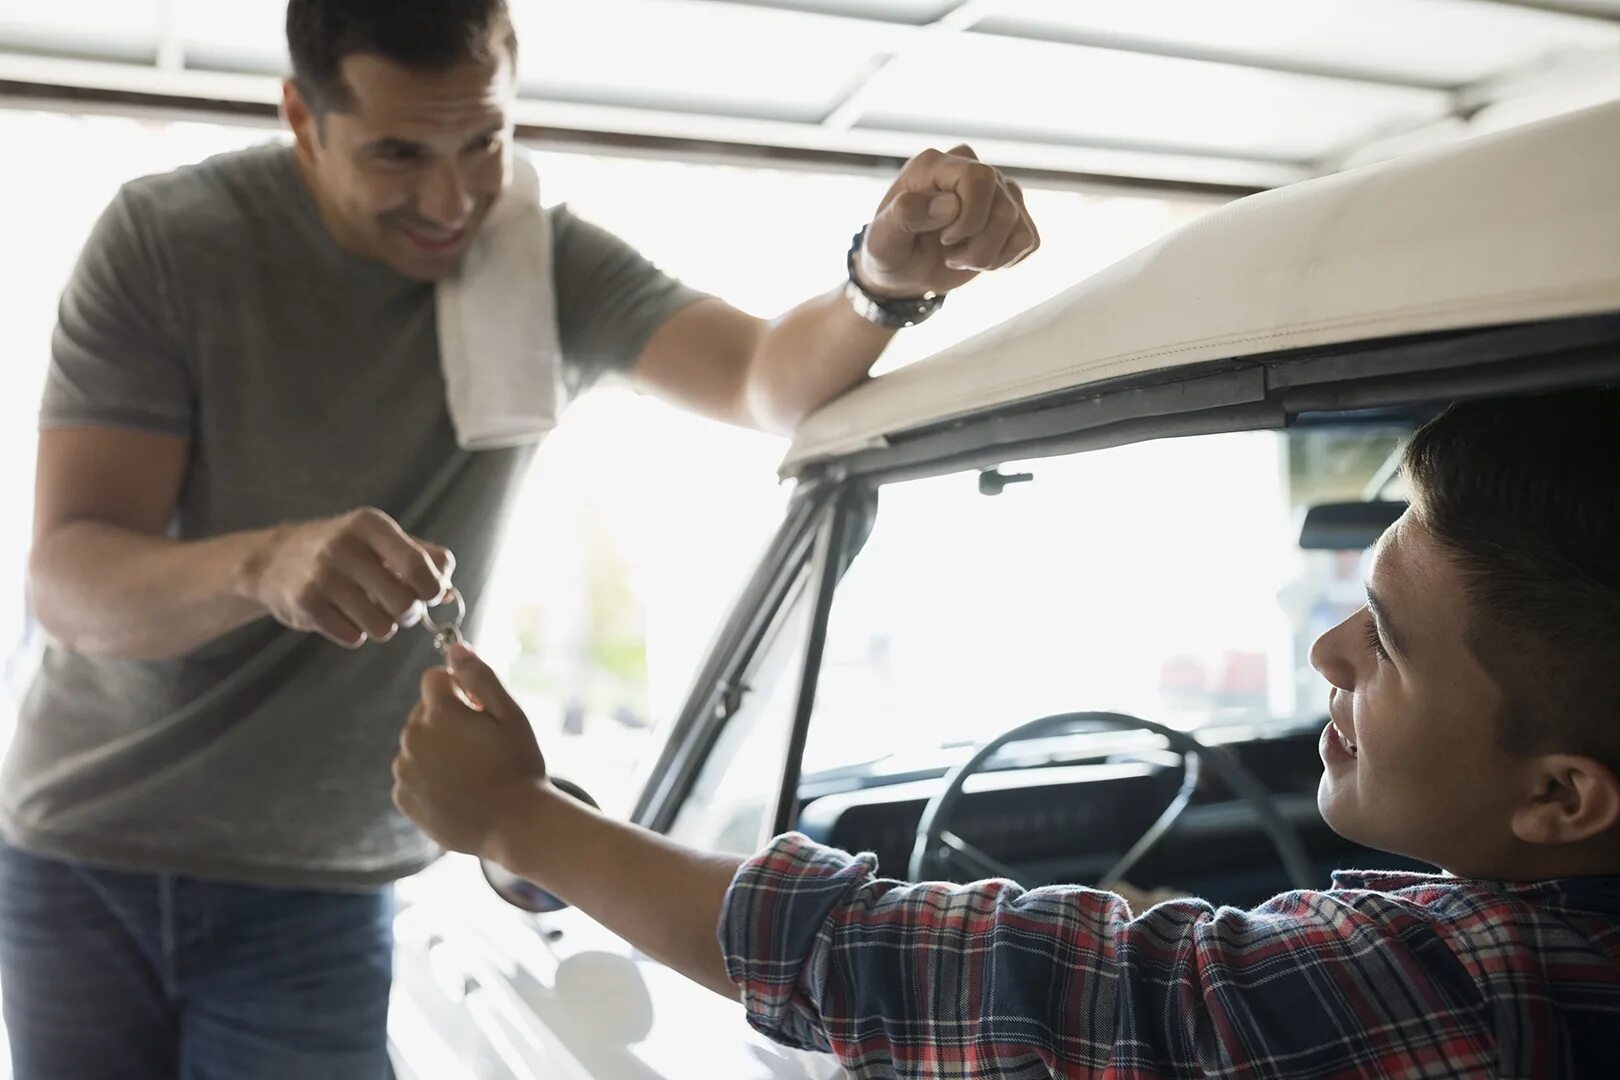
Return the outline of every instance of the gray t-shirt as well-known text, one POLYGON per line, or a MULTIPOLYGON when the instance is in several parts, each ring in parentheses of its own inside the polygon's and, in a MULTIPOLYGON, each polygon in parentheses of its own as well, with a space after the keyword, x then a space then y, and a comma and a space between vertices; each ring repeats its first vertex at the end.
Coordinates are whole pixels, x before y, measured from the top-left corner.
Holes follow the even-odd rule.
MULTIPOLYGON (((126 184, 95 227, 62 300, 41 421, 45 427, 118 426, 188 437, 192 452, 169 535, 194 539, 378 506, 412 534, 450 547, 458 558, 456 578, 475 623, 504 518, 534 448, 469 453, 456 447, 438 359, 433 288, 342 250, 323 227, 288 146, 272 144, 126 184)), ((269 885, 348 888, 381 884, 426 866, 438 850, 391 806, 391 760, 422 671, 438 658, 420 627, 353 653, 264 618, 182 657, 153 663, 97 659, 50 646, 24 705, 0 781, 0 831, 12 844, 41 855, 106 866, 269 885)), ((552 218, 559 328, 570 387, 580 391, 605 372, 628 370, 658 325, 700 295, 676 282, 615 237, 557 208, 552 218)))

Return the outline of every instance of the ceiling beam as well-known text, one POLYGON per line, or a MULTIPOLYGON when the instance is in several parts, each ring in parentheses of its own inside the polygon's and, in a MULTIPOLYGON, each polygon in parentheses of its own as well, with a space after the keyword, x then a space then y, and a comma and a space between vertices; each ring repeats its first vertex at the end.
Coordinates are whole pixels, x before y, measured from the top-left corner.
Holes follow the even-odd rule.
POLYGON ((1459 85, 1452 81, 1408 75, 1398 75, 1347 62, 1315 62, 1244 50, 1159 41, 1074 28, 1050 27, 1012 18, 974 27, 971 33, 988 37, 1086 47, 1147 57, 1219 64, 1279 74, 1371 86, 1432 91, 1452 91, 1459 85))
POLYGON ((185 66, 184 41, 180 23, 180 0, 158 0, 159 45, 156 57, 156 67, 166 71, 181 71, 185 66))
POLYGON ((995 0, 956 0, 953 6, 936 20, 919 28, 916 35, 908 39, 902 48, 882 55, 859 83, 834 106, 822 120, 822 125, 835 130, 848 130, 856 126, 867 110, 868 105, 888 72, 892 70, 902 56, 914 53, 922 48, 924 41, 931 45, 946 37, 959 35, 980 18, 993 4, 995 0))
POLYGON ((1386 131, 1372 140, 1341 148, 1313 163, 1318 172, 1327 173, 1459 140, 1475 133, 1620 99, 1620 45, 1536 58, 1522 67, 1505 71, 1452 94, 1452 105, 1446 116, 1401 129, 1386 131))
MULTIPOLYGON (((525 100, 515 106, 518 139, 535 148, 686 160, 711 160, 768 167, 790 167, 890 175, 921 146, 944 139, 944 134, 861 130, 841 138, 814 125, 768 122, 525 100)), ((1224 201, 1306 177, 1305 170, 1268 163, 1153 154, 1107 147, 1035 147, 986 141, 986 156, 1026 186, 1108 192, 1153 192, 1224 201)), ((6 55, 0 53, 0 108, 52 109, 75 112, 217 120, 271 126, 278 123, 278 108, 267 87, 252 96, 231 81, 258 77, 227 77, 209 82, 214 97, 154 85, 125 87, 70 82, 30 81, 8 76, 6 55)))
POLYGON ((1470 0, 1468 2, 1515 7, 1552 14, 1601 22, 1612 25, 1620 22, 1620 7, 1579 0, 1470 0))
MULTIPOLYGON (((881 29, 890 33, 908 30, 927 37, 939 33, 941 24, 953 18, 963 8, 974 8, 964 25, 952 26, 950 31, 965 37, 981 36, 1044 44, 1077 45, 1150 57, 1215 63, 1285 74, 1360 84, 1409 89, 1450 91, 1458 88, 1454 82, 1412 76, 1401 76, 1350 63, 1313 63, 1251 51, 1162 42, 1072 28, 1056 27, 1010 16, 997 17, 995 0, 986 0, 982 7, 972 0, 953 9, 935 22, 921 24, 878 13, 852 14, 829 12, 811 0, 670 0, 695 5, 713 5, 787 11, 850 24, 881 29)), ((1521 0, 1477 0, 1481 2, 1517 2, 1521 0)))
POLYGON ((1583 85, 1614 84, 1620 72, 1620 46, 1540 57, 1520 67, 1500 72, 1460 91, 1455 97, 1454 114, 1465 121, 1483 110, 1513 99, 1520 99, 1551 92, 1578 91, 1583 85))

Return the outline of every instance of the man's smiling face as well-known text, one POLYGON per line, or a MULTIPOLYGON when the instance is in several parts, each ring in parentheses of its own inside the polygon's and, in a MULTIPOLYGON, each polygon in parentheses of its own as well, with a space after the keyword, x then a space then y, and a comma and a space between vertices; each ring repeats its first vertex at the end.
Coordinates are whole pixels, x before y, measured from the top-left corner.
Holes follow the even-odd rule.
POLYGON ((329 230, 344 248, 387 265, 412 278, 433 281, 454 271, 510 177, 508 151, 512 133, 511 108, 517 86, 510 52, 496 44, 489 60, 467 60, 437 73, 416 71, 372 54, 354 54, 342 60, 342 73, 353 107, 334 108, 317 118, 292 83, 287 92, 287 114, 298 136, 300 164, 329 230))

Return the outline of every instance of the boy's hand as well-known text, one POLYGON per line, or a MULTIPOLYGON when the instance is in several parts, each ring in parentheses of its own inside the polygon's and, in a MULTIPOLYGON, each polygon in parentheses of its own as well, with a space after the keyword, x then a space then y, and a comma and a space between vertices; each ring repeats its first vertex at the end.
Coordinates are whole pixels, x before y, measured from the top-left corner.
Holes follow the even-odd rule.
POLYGON ((526 716, 489 667, 468 648, 459 644, 450 651, 451 668, 431 668, 422 678, 422 697, 406 722, 393 768, 395 804, 444 848, 496 859, 513 823, 523 820, 546 776, 546 764, 526 716))
POLYGON ((696 851, 636 825, 618 821, 563 793, 548 781, 545 762, 525 716, 489 668, 463 645, 450 649, 451 669, 433 668, 422 679, 423 696, 406 725, 394 767, 396 804, 442 846, 491 860, 573 904, 630 943, 733 1001, 738 998, 715 934, 726 894, 742 859, 696 851))

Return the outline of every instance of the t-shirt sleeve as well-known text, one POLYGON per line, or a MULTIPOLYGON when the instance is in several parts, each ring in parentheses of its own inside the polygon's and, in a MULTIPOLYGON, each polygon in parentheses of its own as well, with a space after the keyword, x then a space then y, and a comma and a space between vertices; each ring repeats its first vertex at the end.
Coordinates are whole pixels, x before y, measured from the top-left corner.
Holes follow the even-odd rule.
POLYGON ((41 427, 107 426, 133 428, 171 435, 189 436, 192 426, 194 388, 186 362, 156 225, 138 195, 127 185, 105 210, 89 236, 62 296, 40 416, 41 427))
POLYGON ((650 338, 664 322, 682 308, 706 295, 679 282, 611 232, 573 215, 565 205, 551 209, 554 256, 554 270, 560 343, 564 357, 566 383, 571 394, 577 395, 606 374, 629 374, 650 338))

